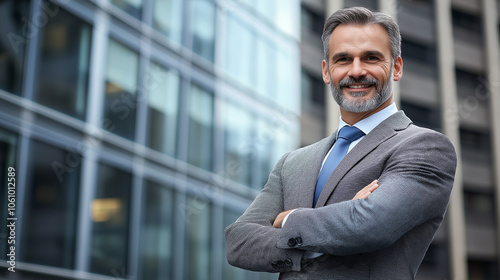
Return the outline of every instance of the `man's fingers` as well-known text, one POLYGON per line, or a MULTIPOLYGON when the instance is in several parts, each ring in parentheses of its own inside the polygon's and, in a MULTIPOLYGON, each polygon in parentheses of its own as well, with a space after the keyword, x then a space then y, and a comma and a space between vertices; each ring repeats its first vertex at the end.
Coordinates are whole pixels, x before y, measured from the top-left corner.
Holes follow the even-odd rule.
POLYGON ((379 185, 378 184, 378 180, 375 180, 371 183, 366 187, 364 187, 368 190, 367 191, 371 193, 372 192, 376 189, 377 189, 379 185))
POLYGON ((358 192, 353 199, 353 200, 360 199, 365 199, 375 190, 379 187, 378 182, 378 180, 375 180, 358 192))
POLYGON ((366 199, 371 193, 372 192, 367 192, 363 194, 362 195, 360 199, 366 199))

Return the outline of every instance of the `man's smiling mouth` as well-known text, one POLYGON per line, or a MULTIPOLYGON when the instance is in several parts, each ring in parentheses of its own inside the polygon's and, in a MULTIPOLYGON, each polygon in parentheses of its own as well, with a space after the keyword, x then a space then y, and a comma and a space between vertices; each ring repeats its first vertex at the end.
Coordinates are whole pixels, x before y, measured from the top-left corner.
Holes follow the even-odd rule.
POLYGON ((360 85, 349 85, 345 86, 345 87, 353 89, 359 89, 368 88, 374 85, 372 84, 364 84, 360 85))

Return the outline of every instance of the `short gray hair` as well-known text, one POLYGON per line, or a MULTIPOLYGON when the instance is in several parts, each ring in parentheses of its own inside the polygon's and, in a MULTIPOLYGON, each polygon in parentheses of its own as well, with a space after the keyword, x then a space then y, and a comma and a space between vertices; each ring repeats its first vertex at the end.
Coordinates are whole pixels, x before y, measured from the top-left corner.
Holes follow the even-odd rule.
POLYGON ((393 62, 401 55, 401 37, 399 27, 395 20, 390 16, 384 13, 378 12, 373 12, 366 8, 362 7, 353 7, 339 10, 334 13, 326 20, 322 35, 324 58, 328 66, 329 50, 329 43, 331 35, 335 28, 341 24, 352 25, 380 24, 387 31, 390 40, 391 54, 393 62))

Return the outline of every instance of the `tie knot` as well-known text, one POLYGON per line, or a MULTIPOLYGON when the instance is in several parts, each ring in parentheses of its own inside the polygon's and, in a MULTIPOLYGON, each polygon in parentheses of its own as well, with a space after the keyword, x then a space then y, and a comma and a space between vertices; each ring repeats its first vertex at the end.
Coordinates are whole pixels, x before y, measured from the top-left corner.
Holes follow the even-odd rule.
POLYGON ((339 137, 349 141, 352 142, 358 139, 364 135, 366 134, 357 128, 358 127, 352 126, 345 126, 340 130, 339 135, 339 137))

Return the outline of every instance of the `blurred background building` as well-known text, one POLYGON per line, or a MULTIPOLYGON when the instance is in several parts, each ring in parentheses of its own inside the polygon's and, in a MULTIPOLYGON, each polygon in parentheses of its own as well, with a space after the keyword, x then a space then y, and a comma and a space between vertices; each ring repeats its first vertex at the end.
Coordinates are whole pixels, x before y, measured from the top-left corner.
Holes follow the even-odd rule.
POLYGON ((333 131, 338 120, 338 109, 334 106, 321 78, 321 31, 326 16, 343 7, 359 5, 389 13, 398 19, 403 37, 404 77, 396 87, 397 103, 415 123, 446 133, 456 146, 460 160, 455 188, 447 216, 427 254, 417 279, 499 279, 498 255, 500 236, 498 232, 500 171, 500 93, 498 1, 492 0, 357 0, 2 0, 0 4, 0 179, 0 267, 0 279, 176 279, 277 279, 277 275, 244 271, 228 265, 225 259, 223 230, 242 213, 262 187, 276 161, 284 152, 315 142, 333 131), (16 168, 16 273, 7 271, 7 167, 16 168))

